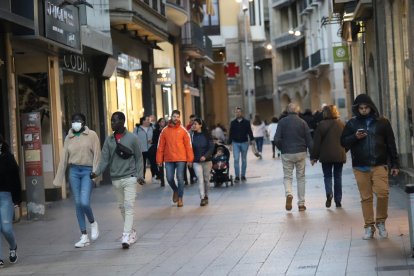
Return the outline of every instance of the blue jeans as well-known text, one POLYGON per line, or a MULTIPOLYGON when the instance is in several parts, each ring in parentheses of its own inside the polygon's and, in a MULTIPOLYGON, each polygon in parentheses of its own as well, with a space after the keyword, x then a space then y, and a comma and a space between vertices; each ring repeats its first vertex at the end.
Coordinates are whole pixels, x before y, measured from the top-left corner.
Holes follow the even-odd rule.
POLYGON ((165 162, 166 176, 168 182, 173 191, 178 192, 178 197, 181 198, 183 197, 184 189, 184 173, 186 165, 186 162, 165 162), (175 182, 175 178, 174 177, 176 171, 178 183, 178 188, 175 182))
POLYGON ((245 178, 246 173, 247 163, 247 153, 249 145, 249 143, 247 142, 241 143, 233 142, 233 151, 235 176, 240 178, 240 155, 241 153, 242 161, 242 165, 241 176, 245 178))
POLYGON ((255 139, 257 150, 260 153, 262 153, 263 145, 264 137, 256 137, 253 139, 255 139))
POLYGON ((324 176, 325 189, 327 197, 333 194, 334 200, 335 202, 340 203, 342 198, 342 173, 343 163, 322 163, 322 168, 324 176), (334 186, 334 195, 332 192, 332 172, 333 170, 334 186))
MULTIPOLYGON (((12 224, 13 226, 14 205, 12 201, 12 197, 10 192, 0 192, 0 230, 6 240, 9 244, 9 249, 15 249, 17 246, 14 234, 12 224)), ((0 259, 2 259, 2 239, 0 236, 0 259)))
POLYGON ((69 180, 72 192, 76 207, 76 213, 78 222, 81 232, 86 231, 85 214, 91 224, 94 222, 94 218, 90 204, 90 200, 92 188, 92 181, 90 178, 90 174, 92 171, 92 166, 70 165, 69 174, 69 180))

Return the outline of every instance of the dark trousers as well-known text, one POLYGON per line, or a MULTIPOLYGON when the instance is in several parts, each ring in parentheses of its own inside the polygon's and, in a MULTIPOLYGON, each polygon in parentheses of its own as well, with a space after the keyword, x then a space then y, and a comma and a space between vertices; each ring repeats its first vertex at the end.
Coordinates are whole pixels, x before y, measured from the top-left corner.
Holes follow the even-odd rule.
POLYGON ((143 176, 145 179, 145 176, 147 160, 147 158, 150 163, 150 168, 152 177, 156 176, 157 174, 157 166, 155 162, 155 158, 153 159, 151 155, 150 151, 146 151, 148 152, 142 152, 143 160, 143 176))
POLYGON ((156 176, 160 179, 162 186, 164 183, 164 166, 158 167, 156 163, 156 155, 157 149, 154 145, 150 147, 148 151, 148 157, 150 162, 151 168, 152 176, 156 176))

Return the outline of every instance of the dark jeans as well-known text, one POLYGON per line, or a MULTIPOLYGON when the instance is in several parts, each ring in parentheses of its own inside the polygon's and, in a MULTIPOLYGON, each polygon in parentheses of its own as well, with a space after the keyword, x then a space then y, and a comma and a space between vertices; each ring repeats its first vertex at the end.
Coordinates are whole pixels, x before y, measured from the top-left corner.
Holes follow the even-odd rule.
POLYGON ((184 172, 186 168, 186 162, 165 162, 165 165, 167 180, 170 186, 173 190, 173 191, 178 192, 179 199, 183 197, 184 189, 184 172), (175 182, 175 176, 174 178, 175 173, 176 173, 178 184, 178 188, 175 182))
POLYGON ((334 201, 338 203, 340 203, 342 199, 342 173, 343 163, 322 163, 322 167, 324 176, 325 189, 327 197, 333 194, 334 201), (332 191, 332 177, 333 175, 334 183, 334 194, 332 191))
POLYGON ((257 151, 260 153, 262 153, 263 145, 264 137, 256 137, 254 138, 256 142, 257 151))
POLYGON ((274 156, 275 154, 276 145, 275 141, 271 141, 272 145, 272 152, 274 156))
POLYGON ((146 151, 148 152, 142 152, 143 160, 143 177, 145 180, 145 174, 146 170, 147 158, 150 163, 151 176, 153 177, 156 176, 157 173, 156 164, 150 153, 150 151, 146 151))

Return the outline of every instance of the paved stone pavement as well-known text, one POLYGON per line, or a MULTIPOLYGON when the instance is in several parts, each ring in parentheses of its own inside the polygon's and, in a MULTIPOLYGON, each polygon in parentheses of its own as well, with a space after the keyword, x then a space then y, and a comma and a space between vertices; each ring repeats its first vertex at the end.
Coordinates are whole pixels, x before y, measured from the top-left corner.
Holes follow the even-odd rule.
MULTIPOLYGON (((139 240, 128 250, 122 250, 119 241, 122 231, 121 218, 110 186, 100 186, 93 191, 92 205, 101 231, 99 239, 90 246, 82 249, 75 249, 74 244, 80 236, 71 199, 49 204, 46 217, 40 221, 30 221, 24 220, 15 226, 18 243, 19 262, 11 266, 6 260, 6 267, 0 270, 0 275, 216 275, 411 275, 414 271, 414 261, 411 257, 405 193, 399 188, 392 187, 387 226, 389 233, 389 239, 362 241, 363 224, 358 192, 349 162, 344 166, 343 181, 343 208, 324 208, 325 197, 322 173, 320 164, 311 167, 308 161, 307 170, 306 212, 298 212, 296 204, 291 212, 284 211, 285 201, 281 160, 272 160, 269 145, 265 145, 264 160, 257 160, 249 151, 247 182, 230 187, 212 188, 209 197, 210 204, 206 207, 199 207, 198 186, 185 187, 184 208, 178 208, 171 205, 171 188, 149 183, 139 189, 136 208, 136 227, 139 240)), ((150 182, 148 170, 147 182, 150 182)), ((3 247, 3 255, 7 253, 3 247)))

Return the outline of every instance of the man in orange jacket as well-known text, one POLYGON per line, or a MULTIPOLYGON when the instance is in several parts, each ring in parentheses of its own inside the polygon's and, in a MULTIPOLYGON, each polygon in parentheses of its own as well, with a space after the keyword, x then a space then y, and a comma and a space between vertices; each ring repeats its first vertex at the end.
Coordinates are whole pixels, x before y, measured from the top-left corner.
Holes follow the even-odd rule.
POLYGON ((173 110, 168 126, 163 129, 160 135, 156 157, 157 166, 162 166, 162 163, 165 163, 167 180, 173 191, 173 195, 172 199, 175 204, 177 201, 177 207, 183 207, 184 179, 184 174, 186 163, 193 163, 194 156, 190 136, 185 127, 182 126, 180 120, 180 111, 176 110, 173 110), (178 188, 175 182, 175 173, 176 171, 178 182, 178 188))

